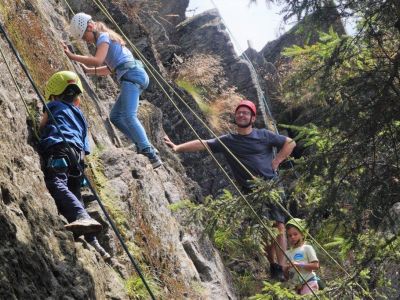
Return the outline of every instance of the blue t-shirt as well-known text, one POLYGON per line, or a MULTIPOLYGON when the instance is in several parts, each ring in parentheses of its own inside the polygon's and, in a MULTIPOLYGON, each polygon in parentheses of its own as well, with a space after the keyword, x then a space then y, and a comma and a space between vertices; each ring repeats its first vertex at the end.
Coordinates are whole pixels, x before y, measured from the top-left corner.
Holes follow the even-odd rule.
MULTIPOLYGON (((105 62, 111 70, 115 70, 116 67, 122 64, 129 62, 136 62, 130 50, 124 46, 117 42, 110 39, 109 33, 104 32, 100 32, 96 42, 96 47, 103 43, 109 44, 109 48, 105 60, 105 62)), ((119 80, 128 69, 116 69, 116 75, 119 80)))
MULTIPOLYGON (((261 177, 265 179, 273 179, 276 175, 272 168, 273 152, 273 147, 277 147, 279 149, 283 146, 286 140, 285 136, 279 135, 265 129, 253 129, 249 135, 229 134, 218 137, 239 160, 254 176, 261 177)), ((212 152, 217 153, 223 153, 232 171, 235 178, 242 187, 249 187, 247 180, 251 179, 250 175, 238 163, 226 150, 220 142, 216 139, 211 139, 206 141, 212 152)))
MULTIPOLYGON (((87 134, 88 128, 87 123, 80 109, 72 104, 67 103, 55 100, 48 103, 47 105, 58 125, 67 142, 73 145, 77 148, 84 151, 88 155, 90 151, 87 134)), ((63 139, 49 115, 48 121, 42 131, 40 143, 41 148, 45 150, 52 146, 63 142, 63 139)))

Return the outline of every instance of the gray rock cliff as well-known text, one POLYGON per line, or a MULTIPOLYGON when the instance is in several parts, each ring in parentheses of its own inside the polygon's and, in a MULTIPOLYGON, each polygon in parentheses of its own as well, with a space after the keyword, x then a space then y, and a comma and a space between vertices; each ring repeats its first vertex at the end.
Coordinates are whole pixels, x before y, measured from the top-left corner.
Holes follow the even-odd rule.
MULTIPOLYGON (((70 41, 68 33, 68 23, 71 13, 64 1, 0 1, 0 19, 25 62, 39 88, 43 89, 45 82, 53 72, 65 69, 74 70, 80 75, 86 91, 82 103, 82 108, 89 122, 92 153, 88 158, 88 174, 109 214, 114 220, 130 250, 139 263, 159 298, 170 299, 235 299, 236 295, 230 275, 209 239, 203 234, 201 226, 183 226, 179 215, 171 211, 169 205, 185 199, 200 202, 207 194, 214 194, 229 185, 206 152, 175 156, 164 144, 162 139, 166 132, 177 143, 196 138, 154 79, 143 95, 139 111, 141 119, 152 142, 159 151, 164 163, 162 168, 153 170, 149 164, 111 124, 107 116, 119 90, 113 77, 101 78, 88 78, 78 65, 69 61, 64 54, 59 41, 64 40, 71 43, 77 53, 93 53, 93 48, 79 41, 70 41)), ((113 257, 112 263, 107 263, 82 239, 75 240, 63 227, 65 220, 58 215, 56 207, 44 184, 35 131, 42 106, 1 34, 0 45, 22 92, 27 108, 17 91, 5 64, 1 62, 0 101, 1 152, 0 195, 0 299, 131 299, 147 293, 133 284, 137 278, 135 272, 93 195, 86 190, 84 199, 91 215, 103 224, 104 230, 99 236, 100 242, 113 257)), ((170 1, 147 1, 109 1, 104 4, 129 38, 153 66, 205 122, 209 117, 188 92, 175 84, 174 72, 188 59, 202 55, 210 55, 219 59, 222 71, 215 94, 232 87, 237 94, 260 104, 262 92, 256 82, 256 75, 247 62, 236 55, 218 12, 214 10, 186 19, 185 15, 188 0, 170 1)), ((284 38, 266 46, 261 53, 247 53, 265 72, 274 71, 267 66, 276 59, 282 47, 288 44, 284 38)), ((109 21, 91 1, 70 0, 69 4, 75 12, 84 11, 98 20, 109 21)), ((213 137, 184 105, 174 97, 188 121, 204 139, 213 137)), ((226 111, 224 117, 228 121, 233 103, 215 102, 226 111)), ((265 126, 266 120, 260 117, 257 126, 265 126)), ((164 83, 164 88, 172 96, 170 88, 164 83)), ((264 110, 259 104, 260 116, 264 110)))
MULTIPOLYGON (((202 235, 201 228, 186 228, 180 225, 178 217, 171 212, 168 205, 179 200, 201 198, 199 186, 186 176, 182 166, 163 144, 162 112, 153 105, 161 94, 154 85, 144 96, 150 102, 143 101, 140 110, 140 116, 154 145, 159 149, 165 163, 164 168, 154 171, 145 158, 134 151, 124 137, 112 127, 108 119, 109 110, 118 92, 115 82, 110 78, 95 79, 86 77, 78 66, 69 62, 63 54, 59 40, 67 39, 68 12, 64 3, 51 1, 9 3, 0 1, 1 20, 38 86, 42 89, 49 75, 58 70, 69 69, 79 73, 86 90, 82 104, 82 108, 88 120, 90 127, 92 154, 88 159, 88 175, 95 185, 108 212, 114 220, 149 281, 156 284, 154 288, 158 297, 166 298, 215 299, 235 299, 230 277, 213 245, 202 235)), ((41 113, 41 105, 2 35, 0 43, 28 106, 27 110, 4 63, 0 64, 3 76, 0 84, 1 134, 1 171, 0 225, 2 230, 0 252, 0 299, 127 299, 135 296, 135 290, 127 288, 136 275, 98 205, 90 193, 86 193, 85 199, 89 212, 105 226, 99 240, 113 256, 113 263, 107 263, 82 239, 74 240, 72 235, 63 229, 65 222, 58 214, 55 205, 44 184, 34 127, 41 113)), ((162 64, 152 36, 144 29, 140 19, 130 19, 118 4, 110 4, 110 9, 126 27, 135 28, 127 33, 148 57, 162 71, 162 64)), ((73 46, 78 53, 89 53, 89 49, 81 42, 74 42, 73 46)), ((87 9, 84 3, 71 1, 70 5, 76 11, 87 9)), ((100 13, 92 9, 86 12, 93 14, 94 18, 101 19, 100 13)), ((174 6, 162 8, 170 13, 174 6)))

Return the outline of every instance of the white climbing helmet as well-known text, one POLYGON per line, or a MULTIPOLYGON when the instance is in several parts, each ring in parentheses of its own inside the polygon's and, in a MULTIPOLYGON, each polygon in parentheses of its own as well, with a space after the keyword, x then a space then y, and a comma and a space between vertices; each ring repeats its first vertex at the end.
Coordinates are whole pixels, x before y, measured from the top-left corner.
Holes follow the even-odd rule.
POLYGON ((75 14, 71 20, 70 25, 70 30, 73 37, 78 38, 82 38, 82 37, 86 30, 88 23, 92 18, 91 16, 82 12, 75 14))

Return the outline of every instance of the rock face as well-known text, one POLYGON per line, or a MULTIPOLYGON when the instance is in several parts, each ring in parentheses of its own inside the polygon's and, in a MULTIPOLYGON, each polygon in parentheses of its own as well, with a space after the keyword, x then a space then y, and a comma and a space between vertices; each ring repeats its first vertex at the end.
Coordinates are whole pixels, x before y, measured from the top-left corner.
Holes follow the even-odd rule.
MULTIPOLYGON (((184 199, 201 199, 202 195, 198 185, 186 176, 183 168, 178 161, 163 144, 162 113, 155 107, 144 100, 140 108, 140 116, 153 143, 159 149, 165 166, 154 172, 147 160, 129 147, 125 138, 112 127, 108 119, 108 113, 118 92, 117 86, 111 78, 93 79, 87 78, 76 64, 69 62, 63 54, 59 40, 68 38, 65 2, 42 1, 35 3, 20 1, 11 4, 6 1, 0 1, 1 20, 38 86, 42 88, 50 74, 58 70, 69 69, 79 73, 86 91, 82 103, 82 108, 89 122, 92 153, 88 158, 88 175, 98 191, 109 215, 113 218, 132 254, 137 260, 157 296, 168 299, 236 299, 230 277, 212 243, 202 236, 201 228, 186 228, 179 224, 179 216, 174 216, 168 205, 184 199)), ((112 263, 105 263, 98 253, 82 239, 75 240, 63 227, 65 220, 59 216, 53 200, 47 191, 40 166, 35 129, 42 107, 2 36, 0 44, 20 85, 28 110, 17 93, 11 77, 4 64, 0 64, 3 76, 0 84, 1 136, 0 224, 1 233, 0 256, 0 299, 126 299, 136 297, 147 298, 145 290, 132 284, 137 276, 99 206, 90 193, 84 197, 90 214, 104 225, 104 231, 98 236, 102 246, 113 255, 112 263)), ((129 15, 122 13, 123 7, 116 4, 109 4, 109 8, 126 27, 133 28, 128 32, 152 62, 163 72, 163 65, 156 47, 158 40, 145 31, 141 19, 130 19, 129 15)), ((168 5, 159 8, 166 14, 172 14, 175 8, 181 22, 186 1, 181 1, 178 6, 168 5)), ((70 5, 76 11, 84 10, 101 20, 100 14, 79 1, 71 1, 70 5)), ((143 96, 156 105, 160 91, 153 85, 143 96)), ((73 46, 78 53, 90 53, 85 44, 74 41, 73 46)))
POLYGON ((113 190, 113 194, 116 199, 124 199, 120 209, 125 211, 130 218, 128 222, 133 234, 141 236, 137 243, 143 253, 143 257, 150 262, 153 270, 159 279, 173 295, 178 295, 182 291, 186 291, 180 297, 185 295, 190 298, 203 298, 222 299, 235 298, 230 286, 229 277, 222 264, 219 255, 208 240, 200 239, 201 233, 193 229, 188 231, 181 227, 169 209, 169 205, 183 198, 182 191, 189 190, 191 186, 185 186, 178 173, 170 167, 166 166, 157 170, 155 175, 147 163, 146 159, 123 149, 114 149, 103 153, 102 157, 105 167, 105 174, 109 180, 108 185, 113 190), (197 286, 203 286, 201 293, 197 294, 192 290, 197 286))
MULTIPOLYGON (((40 167, 40 160, 33 146, 32 129, 27 123, 27 113, 23 103, 16 90, 4 63, 1 63, 0 70, 3 75, 0 92, 1 129, 0 158, 0 190, 0 227, 1 233, 0 254, 0 299, 102 299, 106 298, 121 299, 127 298, 123 289, 123 285, 111 267, 105 264, 90 246, 83 241, 74 242, 72 234, 65 231, 63 227, 63 221, 57 215, 57 210, 53 200, 47 191, 40 167)), ((16 62, 8 50, 4 53, 9 59, 14 74, 20 74, 19 80, 26 91, 31 90, 22 76, 16 62)), ((6 46, 1 39, 0 45, 4 52, 6 46)), ((34 96, 28 93, 27 97, 34 102, 34 96)))
MULTIPOLYGON (((211 55, 220 59, 224 74, 225 86, 235 88, 238 94, 245 98, 251 99, 256 103, 260 103, 260 90, 256 87, 255 75, 246 61, 239 58, 235 52, 232 43, 217 11, 211 10, 190 18, 180 23, 176 27, 176 31, 172 37, 172 41, 176 46, 170 56, 175 55, 179 57, 193 57, 203 54, 211 55)), ((200 185, 204 195, 216 194, 219 190, 228 186, 227 181, 221 171, 216 166, 212 159, 205 153, 181 154, 182 162, 187 168, 188 175, 200 185)), ((173 105, 164 97, 153 98, 156 105, 161 108, 164 113, 164 128, 167 133, 175 142, 180 143, 196 138, 188 126, 177 113, 173 105)), ((194 128, 202 139, 208 139, 213 137, 185 106, 181 104, 176 100, 188 121, 194 128)), ((204 120, 206 119, 204 115, 194 101, 187 104, 204 120)), ((260 115, 258 118, 258 126, 264 126, 265 122, 261 116, 262 109, 260 109, 260 115)), ((185 99, 189 98, 187 94, 181 93, 185 99)), ((232 113, 232 109, 229 109, 226 114, 232 113)), ((220 161, 222 157, 218 157, 220 161)))
MULTIPOLYGON (((256 87, 255 76, 248 63, 237 55, 234 49, 228 33, 217 10, 210 10, 186 20, 177 26, 177 30, 180 37, 178 41, 181 53, 186 56, 190 56, 201 53, 211 54, 221 58, 224 71, 228 85, 235 87, 239 93, 258 104, 260 100, 259 95, 256 87)), ((262 114, 259 114, 259 121, 262 125, 262 114)))

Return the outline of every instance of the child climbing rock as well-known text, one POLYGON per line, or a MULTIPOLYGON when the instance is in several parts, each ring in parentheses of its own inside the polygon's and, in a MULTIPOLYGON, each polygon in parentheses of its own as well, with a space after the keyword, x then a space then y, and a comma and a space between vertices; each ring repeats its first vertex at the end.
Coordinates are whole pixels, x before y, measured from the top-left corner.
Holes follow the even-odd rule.
POLYGON ((99 232, 102 228, 101 224, 89 216, 81 201, 81 184, 83 177, 84 154, 89 154, 89 147, 87 133, 87 124, 82 112, 77 106, 79 96, 83 91, 80 79, 74 72, 62 71, 52 75, 45 86, 45 100, 52 100, 47 105, 53 117, 52 119, 46 111, 43 116, 40 125, 41 130, 40 151, 45 164, 44 171, 46 185, 55 202, 59 212, 66 218, 69 224, 65 225, 66 229, 73 232, 76 237, 84 234, 87 241, 106 259, 110 258, 109 254, 101 247, 94 233, 99 232))

